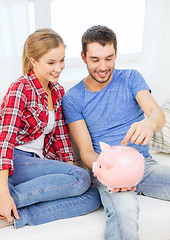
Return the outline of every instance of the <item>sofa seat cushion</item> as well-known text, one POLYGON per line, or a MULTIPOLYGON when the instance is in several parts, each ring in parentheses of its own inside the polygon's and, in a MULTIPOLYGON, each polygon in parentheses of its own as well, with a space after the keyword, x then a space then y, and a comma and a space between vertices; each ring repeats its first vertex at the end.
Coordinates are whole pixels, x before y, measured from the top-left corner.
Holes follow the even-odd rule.
MULTIPOLYGON (((4 228, 0 230, 0 235, 2 240, 11 240, 11 238, 19 240, 44 240, 48 239, 71 240, 104 240, 104 234, 106 217, 104 211, 102 207, 99 209, 89 214, 73 218, 60 220, 45 224, 37 226, 26 226, 20 229, 15 229, 11 226, 4 228)), ((142 196, 138 196, 139 203, 140 207, 139 228, 139 232, 140 240, 166 240, 170 239, 170 202, 151 198, 142 196)), ((170 166, 170 154, 161 153, 153 154, 153 158, 161 164, 166 164, 164 165, 170 166)))
MULTIPOLYGON (((37 226, 26 226, 20 229, 15 229, 11 226, 4 228, 0 230, 1 240, 11 240, 11 235, 13 239, 22 240, 45 240, 49 239, 70 240, 104 240, 104 234, 106 216, 102 207, 99 209, 89 214, 78 217, 67 219, 60 220, 45 224, 37 226)), ((140 240, 166 240, 170 239, 170 202, 163 201, 142 196, 138 196, 140 207, 139 230, 140 240)))

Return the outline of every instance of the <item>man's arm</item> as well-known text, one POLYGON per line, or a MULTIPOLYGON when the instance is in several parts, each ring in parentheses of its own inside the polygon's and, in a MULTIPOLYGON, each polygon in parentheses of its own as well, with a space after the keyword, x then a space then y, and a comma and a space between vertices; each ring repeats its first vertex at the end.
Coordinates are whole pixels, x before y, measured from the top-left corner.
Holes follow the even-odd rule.
POLYGON ((139 92, 138 92, 136 96, 136 99, 138 103, 146 115, 146 117, 144 120, 135 123, 131 126, 122 142, 123 145, 126 145, 129 140, 132 143, 145 145, 148 144, 148 143, 152 136, 154 132, 161 130, 164 125, 166 121, 165 116, 163 112, 158 105, 155 100, 149 92, 148 90, 143 90, 139 92))
POLYGON ((72 136, 75 141, 77 146, 79 150, 81 159, 86 166, 90 169, 92 169, 92 166, 93 162, 97 161, 98 155, 94 150, 92 143, 92 141, 88 130, 86 124, 84 120, 80 120, 68 124, 69 129, 72 136))

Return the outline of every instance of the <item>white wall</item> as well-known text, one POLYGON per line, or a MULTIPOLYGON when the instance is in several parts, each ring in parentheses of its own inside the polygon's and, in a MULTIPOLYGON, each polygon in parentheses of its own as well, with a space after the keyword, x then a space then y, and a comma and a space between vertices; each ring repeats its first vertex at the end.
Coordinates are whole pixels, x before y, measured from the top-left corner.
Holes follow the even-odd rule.
MULTIPOLYGON (((143 50, 141 54, 135 55, 137 54, 123 56, 118 54, 116 66, 118 68, 134 68, 140 71, 143 75, 153 91, 153 95, 157 98, 158 95, 160 104, 168 94, 170 87, 170 60, 169 62, 170 51, 170 0, 147 0, 145 22, 144 27, 143 50)), ((78 82, 87 75, 86 67, 81 58, 76 59, 66 59, 66 67, 61 76, 59 82, 67 89, 78 82)), ((1 68, 0 75, 0 89, 7 89, 9 83, 13 81, 22 74, 21 57, 5 59, 0 59, 0 64, 1 68), (4 78, 1 77, 2 73, 6 73, 4 78)), ((50 19, 50 0, 35 0, 35 11, 36 17, 35 22, 36 28, 46 27, 50 27, 51 22, 50 19)), ((22 29, 18 35, 19 38, 23 33, 22 29)), ((16 3, 22 0, 15 0, 16 3)), ((22 18, 19 20, 22 21, 22 18)))
MULTIPOLYGON (((152 90, 152 94, 157 100, 160 105, 164 100, 170 93, 170 33, 170 0, 147 0, 146 9, 144 29, 143 50, 141 54, 135 54, 123 56, 118 54, 116 68, 134 68, 140 71, 145 78, 149 85, 152 90)), ((68 62, 66 68, 63 73, 61 83, 65 86, 66 90, 74 83, 74 84, 81 80, 87 74, 86 67, 83 63, 81 59, 75 59, 68 62)))

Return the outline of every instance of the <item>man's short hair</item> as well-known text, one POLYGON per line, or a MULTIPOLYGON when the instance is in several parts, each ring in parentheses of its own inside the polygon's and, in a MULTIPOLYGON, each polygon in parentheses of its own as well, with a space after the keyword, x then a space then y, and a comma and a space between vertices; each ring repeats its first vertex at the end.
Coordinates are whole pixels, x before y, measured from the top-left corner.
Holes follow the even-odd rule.
POLYGON ((87 48, 87 46, 89 43, 96 42, 104 46, 109 43, 112 44, 112 42, 116 53, 117 51, 117 42, 116 35, 112 30, 105 26, 97 25, 98 26, 94 26, 88 29, 87 30, 83 35, 82 38, 82 51, 85 56, 86 56, 87 48))

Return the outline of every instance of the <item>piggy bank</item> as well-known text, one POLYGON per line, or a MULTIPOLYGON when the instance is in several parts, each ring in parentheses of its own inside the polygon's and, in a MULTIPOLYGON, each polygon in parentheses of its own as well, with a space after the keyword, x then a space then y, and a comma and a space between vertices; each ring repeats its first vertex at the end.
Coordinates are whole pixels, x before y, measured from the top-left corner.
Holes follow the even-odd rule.
POLYGON ((115 188, 125 188, 129 189, 137 184, 142 179, 144 172, 144 158, 142 154, 141 154, 135 149, 131 147, 127 146, 111 146, 105 143, 100 142, 101 153, 100 154, 97 161, 93 163, 93 168, 92 170, 99 181, 106 186, 109 190, 113 190, 115 188))

